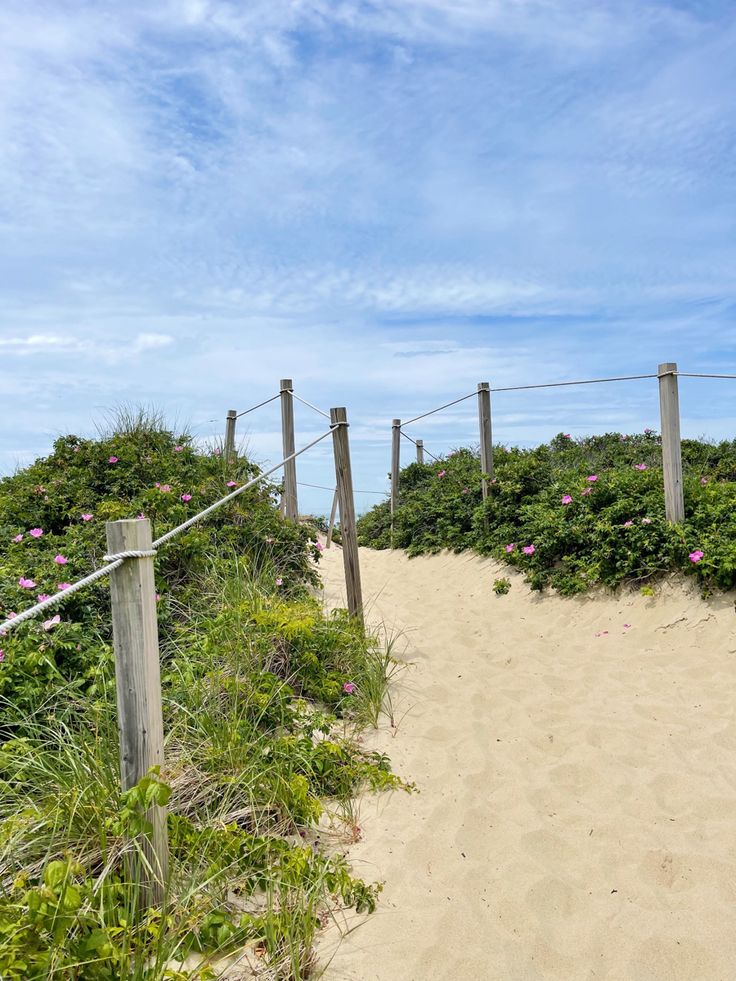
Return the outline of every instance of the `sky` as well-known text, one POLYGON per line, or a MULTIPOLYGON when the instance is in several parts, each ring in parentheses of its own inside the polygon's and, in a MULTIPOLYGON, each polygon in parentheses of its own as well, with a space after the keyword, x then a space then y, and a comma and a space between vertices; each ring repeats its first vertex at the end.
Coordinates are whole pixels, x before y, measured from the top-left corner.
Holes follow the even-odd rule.
MULTIPOLYGON (((4 0, 0 11, 0 474, 46 453, 59 433, 92 434, 105 413, 124 403, 154 405, 203 440, 222 435, 227 408, 244 409, 278 392, 280 378, 293 378, 296 392, 321 408, 348 407, 358 510, 372 505, 387 488, 391 418, 408 418, 474 390, 479 380, 497 387, 656 371, 658 362, 675 361, 683 371, 736 373, 736 8, 730 0, 173 0, 105 0, 4 0)), ((657 381, 646 381, 493 395, 494 440, 524 446, 555 435, 659 428, 657 381)), ((683 434, 719 438, 736 436, 736 381, 680 379, 683 434)), ((472 399, 407 429, 435 453, 478 441, 476 408, 472 399)), ((302 511, 328 512, 334 478, 328 442, 299 460, 301 486, 302 511)), ((260 462, 281 458, 277 403, 240 419, 238 436, 260 462)), ((325 430, 323 417, 298 404, 297 445, 325 430)))

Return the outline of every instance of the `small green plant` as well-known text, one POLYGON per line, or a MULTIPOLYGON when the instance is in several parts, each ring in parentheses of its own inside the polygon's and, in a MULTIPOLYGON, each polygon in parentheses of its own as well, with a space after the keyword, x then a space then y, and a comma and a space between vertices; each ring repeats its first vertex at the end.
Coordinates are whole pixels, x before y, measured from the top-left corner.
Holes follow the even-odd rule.
POLYGON ((511 583, 509 579, 505 578, 500 578, 495 580, 492 587, 495 594, 500 596, 508 593, 511 587, 511 583))

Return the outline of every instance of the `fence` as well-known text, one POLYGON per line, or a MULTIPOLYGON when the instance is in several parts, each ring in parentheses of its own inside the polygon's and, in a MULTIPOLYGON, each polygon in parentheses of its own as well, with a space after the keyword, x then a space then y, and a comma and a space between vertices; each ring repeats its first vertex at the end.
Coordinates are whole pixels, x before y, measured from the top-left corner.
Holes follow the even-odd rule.
POLYGON ((479 382, 475 391, 404 421, 397 418, 392 420, 391 481, 391 510, 392 518, 399 504, 401 459, 401 439, 405 438, 415 445, 417 462, 424 463, 426 453, 436 461, 439 459, 426 449, 423 439, 414 439, 404 431, 406 427, 439 412, 473 398, 477 400, 479 427, 482 497, 488 496, 488 483, 494 476, 492 433, 491 394, 528 390, 658 379, 660 412, 660 427, 662 447, 663 489, 667 520, 676 523, 684 520, 684 508, 678 377, 736 380, 736 375, 709 373, 680 372, 675 362, 660 363, 655 373, 501 387, 492 389, 489 382, 479 382))
MULTIPOLYGON (((107 549, 103 566, 59 592, 0 624, 1 637, 104 576, 110 576, 110 588, 119 736, 121 783, 124 791, 134 786, 153 766, 162 766, 164 742, 154 564, 158 548, 274 473, 284 467, 287 519, 297 520, 295 459, 332 435, 336 485, 334 511, 339 506, 348 607, 351 615, 363 625, 363 611, 347 413, 343 406, 329 410, 329 429, 300 449, 294 450, 293 391, 290 380, 283 380, 280 395, 286 410, 283 415, 284 459, 152 542, 151 525, 146 518, 114 521, 106 523, 107 549)), ((139 838, 140 854, 136 872, 145 905, 160 905, 164 899, 169 863, 166 811, 155 804, 146 815, 150 830, 139 838)), ((227 412, 226 454, 235 454, 235 420, 244 413, 227 412)))

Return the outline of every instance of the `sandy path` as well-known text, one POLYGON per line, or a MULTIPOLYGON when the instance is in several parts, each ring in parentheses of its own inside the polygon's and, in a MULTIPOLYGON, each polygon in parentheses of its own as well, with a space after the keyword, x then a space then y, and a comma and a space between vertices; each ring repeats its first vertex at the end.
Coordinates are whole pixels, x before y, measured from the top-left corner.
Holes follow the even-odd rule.
MULTIPOLYGON (((401 553, 361 551, 362 571, 371 617, 403 630, 411 662, 395 695, 398 729, 378 732, 372 743, 390 754, 396 769, 419 786, 419 795, 395 794, 367 801, 360 812, 364 838, 350 852, 358 873, 387 882, 379 911, 342 941, 324 976, 331 981, 606 979, 613 981, 730 981, 736 977, 736 644, 733 594, 705 603, 683 586, 668 586, 650 600, 637 594, 571 600, 533 594, 509 569, 473 556, 442 555, 409 560, 401 553), (501 573, 512 579, 511 593, 498 599, 489 587, 501 573)), ((326 602, 340 602, 343 591, 340 549, 332 549, 322 562, 326 602)), ((335 944, 325 943, 321 953, 328 958, 335 944)))

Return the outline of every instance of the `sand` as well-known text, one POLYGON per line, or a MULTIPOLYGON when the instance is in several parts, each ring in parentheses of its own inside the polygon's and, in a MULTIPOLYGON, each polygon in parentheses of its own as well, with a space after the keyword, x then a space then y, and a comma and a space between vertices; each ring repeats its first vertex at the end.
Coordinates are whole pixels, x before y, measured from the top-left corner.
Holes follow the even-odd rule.
MULTIPOLYGON (((397 729, 385 724, 367 742, 391 755, 396 771, 419 786, 418 794, 395 793, 362 801, 360 819, 363 837, 349 852, 357 874, 386 882, 379 910, 341 940, 332 927, 320 949, 326 981, 375 981, 603 979, 619 981, 730 981, 736 977, 736 622, 733 593, 706 602, 683 581, 663 585, 652 599, 633 593, 569 599, 532 593, 516 573, 477 556, 445 554, 408 560, 403 553, 360 550, 369 618, 402 631, 409 665, 393 689, 397 729), (502 574, 513 581, 510 594, 496 598, 490 586, 502 574)), ((335 547, 321 561, 327 604, 343 603, 342 555, 335 547)))

